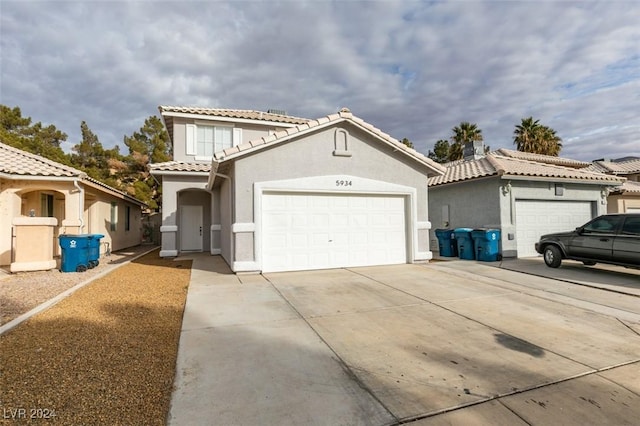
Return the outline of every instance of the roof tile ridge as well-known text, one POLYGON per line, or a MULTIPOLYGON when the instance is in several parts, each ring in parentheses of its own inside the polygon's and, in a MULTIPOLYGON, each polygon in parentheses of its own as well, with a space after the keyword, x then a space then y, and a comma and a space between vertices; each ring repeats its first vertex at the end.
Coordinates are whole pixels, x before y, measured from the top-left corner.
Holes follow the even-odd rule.
POLYGON ((499 161, 498 157, 494 154, 489 154, 483 158, 487 158, 486 159, 499 175, 501 175, 505 173, 505 168, 503 164, 499 161))

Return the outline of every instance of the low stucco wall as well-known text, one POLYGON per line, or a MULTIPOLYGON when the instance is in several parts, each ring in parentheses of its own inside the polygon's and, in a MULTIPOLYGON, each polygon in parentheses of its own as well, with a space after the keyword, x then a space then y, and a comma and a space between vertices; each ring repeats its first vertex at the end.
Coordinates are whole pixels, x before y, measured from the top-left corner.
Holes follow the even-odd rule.
POLYGON ((58 222, 56 218, 40 217, 15 217, 12 222, 14 229, 15 240, 14 255, 14 260, 11 264, 10 269, 11 272, 33 271, 54 269, 56 266, 56 262, 54 258, 54 231, 58 222))

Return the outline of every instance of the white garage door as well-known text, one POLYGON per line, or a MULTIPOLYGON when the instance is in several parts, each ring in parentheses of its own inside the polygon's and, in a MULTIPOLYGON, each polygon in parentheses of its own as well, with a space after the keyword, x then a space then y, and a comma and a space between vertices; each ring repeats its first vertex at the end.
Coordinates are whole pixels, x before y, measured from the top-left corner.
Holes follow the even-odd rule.
POLYGON ((287 271, 407 263, 406 245, 405 198, 401 196, 348 195, 295 193, 268 193, 262 196, 262 272, 287 271))
POLYGON ((516 200, 516 231, 518 257, 524 257, 537 256, 534 246, 541 235, 555 232, 570 231, 590 220, 592 216, 592 206, 590 202, 549 201, 516 200))
POLYGON ((640 208, 628 208, 630 207, 626 208, 626 213, 640 213, 640 208))

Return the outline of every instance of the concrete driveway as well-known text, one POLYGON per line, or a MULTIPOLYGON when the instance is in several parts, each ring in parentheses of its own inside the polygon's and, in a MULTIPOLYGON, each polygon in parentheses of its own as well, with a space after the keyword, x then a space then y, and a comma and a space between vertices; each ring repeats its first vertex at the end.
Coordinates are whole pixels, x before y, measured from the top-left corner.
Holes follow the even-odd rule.
POLYGON ((183 324, 169 424, 181 425, 220 424, 310 424, 314 425, 455 424, 636 424, 640 414, 640 301, 638 297, 464 261, 257 275, 232 275, 219 257, 196 256, 183 324))

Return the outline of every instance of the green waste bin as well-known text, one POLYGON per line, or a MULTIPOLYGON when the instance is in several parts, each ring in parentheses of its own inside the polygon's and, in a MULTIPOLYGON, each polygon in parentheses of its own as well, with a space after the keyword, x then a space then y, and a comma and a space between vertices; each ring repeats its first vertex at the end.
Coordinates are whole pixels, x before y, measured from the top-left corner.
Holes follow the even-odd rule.
POLYGON ((89 266, 89 236, 86 234, 77 235, 65 234, 59 236, 59 242, 61 249, 61 262, 60 271, 65 272, 83 272, 87 270, 89 266))
POLYGON ((454 231, 455 238, 457 243, 458 255, 460 259, 471 260, 475 260, 475 255, 474 244, 473 240, 471 236, 472 228, 456 228, 454 231))
POLYGON ((435 232, 439 245, 439 255, 446 257, 454 257, 458 256, 457 244, 455 238, 453 229, 436 229, 435 232))
POLYGON ((101 234, 89 234, 88 257, 88 267, 93 268, 99 265, 100 249, 100 240, 105 236, 101 234))
POLYGON ((489 262, 502 260, 502 257, 499 251, 500 234, 500 230, 494 229, 479 228, 472 231, 471 235, 474 241, 477 260, 489 262))

